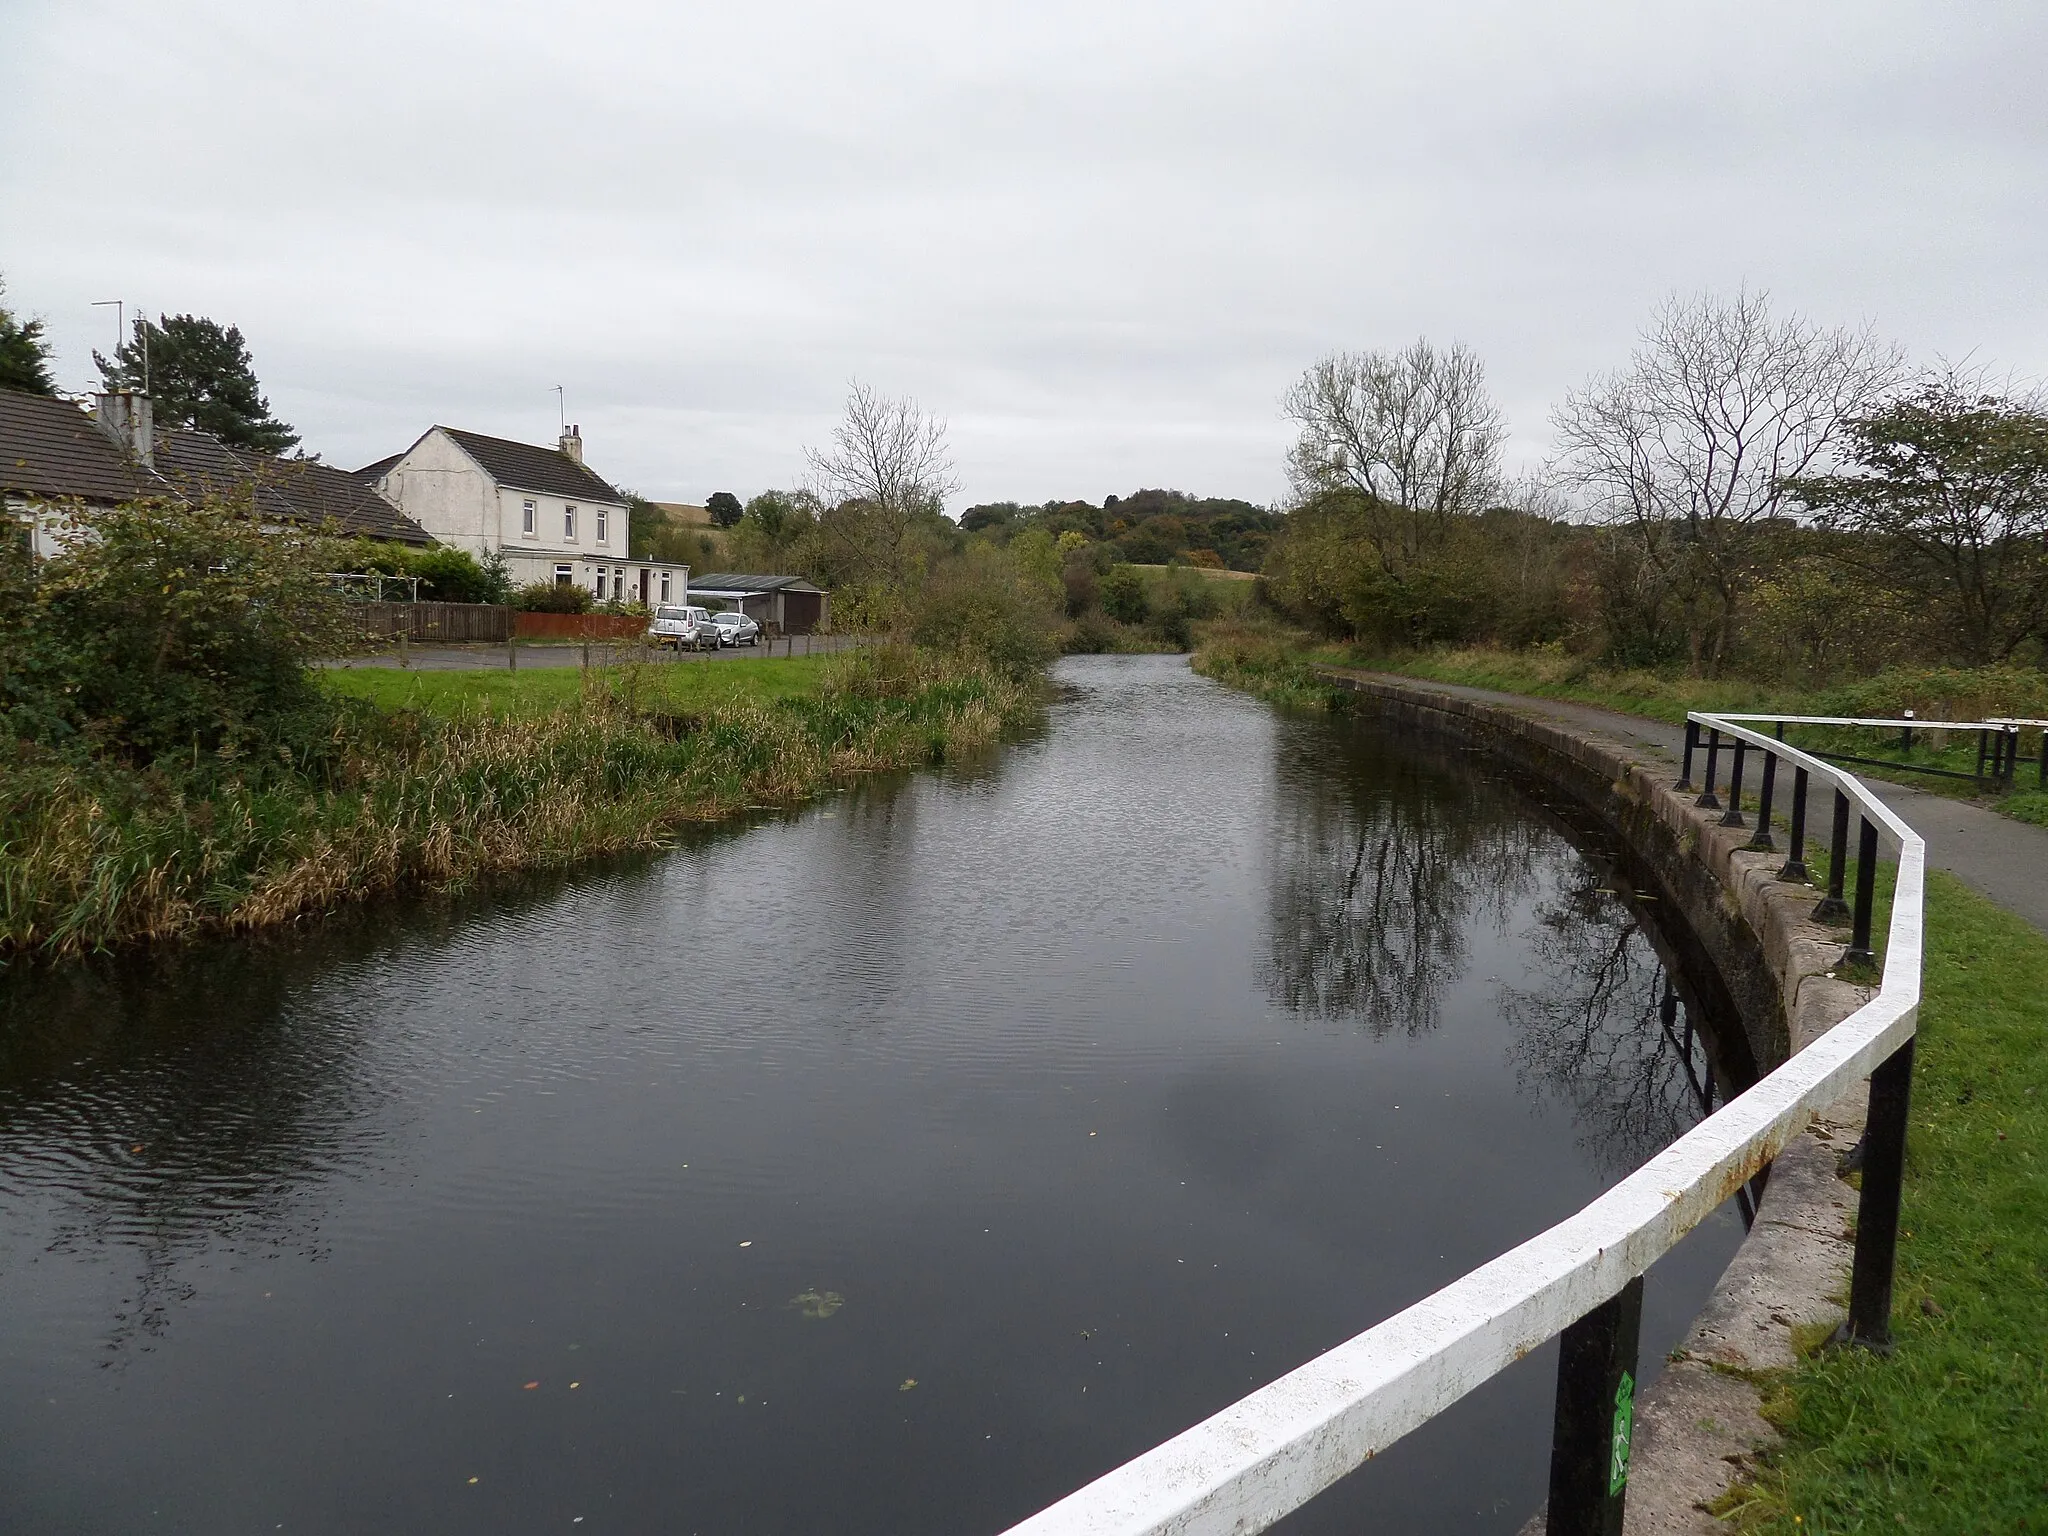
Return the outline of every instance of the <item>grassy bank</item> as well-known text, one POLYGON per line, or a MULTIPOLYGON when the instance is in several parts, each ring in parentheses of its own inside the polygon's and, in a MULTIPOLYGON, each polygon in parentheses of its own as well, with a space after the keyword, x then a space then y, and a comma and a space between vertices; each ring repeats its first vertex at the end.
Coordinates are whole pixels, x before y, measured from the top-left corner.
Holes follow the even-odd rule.
MULTIPOLYGON (((323 674, 323 685, 340 696, 362 700, 387 711, 412 710, 446 716, 478 712, 510 716, 538 716, 581 704, 587 690, 584 673, 573 667, 530 668, 525 670, 415 671, 384 667, 335 669, 323 674)), ((827 682, 834 657, 823 655, 791 658, 755 658, 725 663, 661 663, 657 682, 654 668, 603 668, 601 686, 609 693, 631 693, 634 679, 646 679, 649 690, 656 690, 664 708, 696 710, 815 697, 827 682)))
POLYGON ((2048 1094, 2048 940, 1947 875, 1930 874, 1926 959, 1894 1321, 1898 1349, 1889 1359, 1856 1352, 1822 1352, 1774 1384, 1766 1409, 1787 1438, 1733 1503, 1738 1525, 1747 1530, 1818 1536, 1877 1531, 2008 1532, 2048 1530, 2048 1094))
MULTIPOLYGON (((1298 632, 1219 623, 1208 627, 1195 658, 1195 669, 1278 703, 1341 706, 1342 694, 1315 679, 1316 666, 1361 667, 1426 680, 1588 704, 1677 725, 1693 710, 1896 718, 1910 709, 1919 719, 2048 718, 2048 676, 2018 668, 1896 670, 1850 682, 1807 688, 1739 679, 1702 679, 1643 670, 1603 669, 1578 658, 1547 650, 1516 652, 1479 648, 1388 655, 1318 642, 1298 632)), ((2010 796, 1981 795, 1971 781, 1910 771, 1908 763, 1970 774, 1976 764, 1976 734, 1916 731, 1911 753, 1903 752, 1897 734, 1860 729, 1793 728, 1788 737, 1796 746, 1896 760, 1891 766, 1853 764, 1857 772, 1945 796, 1976 801, 2020 820, 2048 826, 2048 792, 2032 787, 2038 770, 2023 764, 2010 796)), ((2022 743, 2031 754, 2036 740, 2030 733, 2022 743)))
POLYGON ((140 941, 276 926, 397 888, 454 888, 494 872, 565 865, 590 856, 660 846, 680 824, 724 818, 751 805, 796 803, 855 773, 939 762, 981 750, 1036 710, 1037 687, 967 661, 879 647, 838 657, 741 668, 670 666, 552 674, 343 674, 329 686, 348 695, 329 754, 316 773, 269 763, 203 764, 204 775, 75 762, 18 748, 0 768, 0 953, 54 958, 140 941))

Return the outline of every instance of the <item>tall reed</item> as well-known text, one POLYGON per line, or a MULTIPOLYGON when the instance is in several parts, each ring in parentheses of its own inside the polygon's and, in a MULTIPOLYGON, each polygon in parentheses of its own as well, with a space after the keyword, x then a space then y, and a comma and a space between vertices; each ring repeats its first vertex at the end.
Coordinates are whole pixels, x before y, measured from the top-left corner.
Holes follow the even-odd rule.
POLYGON ((63 760, 19 747, 0 767, 0 955, 53 959, 135 942, 271 927, 398 888, 452 889, 494 872, 561 866, 589 856, 660 846, 678 825, 727 817, 749 805, 796 803, 856 773, 937 762, 983 750, 1036 707, 1034 686, 968 661, 885 650, 848 656, 816 696, 764 704, 739 697, 702 713, 678 713, 664 696, 661 668, 593 681, 573 704, 541 718, 475 713, 449 719, 356 710, 336 754, 319 772, 179 778, 172 770, 63 760))

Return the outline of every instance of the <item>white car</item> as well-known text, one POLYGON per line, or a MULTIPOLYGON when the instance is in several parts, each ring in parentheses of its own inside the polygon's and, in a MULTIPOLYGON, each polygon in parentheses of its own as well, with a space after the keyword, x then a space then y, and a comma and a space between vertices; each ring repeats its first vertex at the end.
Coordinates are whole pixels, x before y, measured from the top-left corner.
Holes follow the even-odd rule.
POLYGON ((738 612, 725 611, 712 614, 712 621, 720 630, 725 643, 734 646, 743 644, 750 645, 757 643, 761 634, 760 625, 752 618, 738 612))
POLYGON ((722 637, 708 610, 697 606, 663 605, 656 609, 654 617, 649 626, 649 637, 655 644, 672 646, 679 650, 716 650, 722 644, 722 637))

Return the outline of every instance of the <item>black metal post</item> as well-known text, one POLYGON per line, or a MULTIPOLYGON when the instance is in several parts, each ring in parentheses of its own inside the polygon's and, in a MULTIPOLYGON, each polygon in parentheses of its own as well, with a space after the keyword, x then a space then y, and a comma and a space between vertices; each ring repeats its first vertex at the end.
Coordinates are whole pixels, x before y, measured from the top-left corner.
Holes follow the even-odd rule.
POLYGON ((1755 829, 1747 848, 1752 851, 1770 852, 1775 849, 1771 828, 1777 759, 1776 754, 1765 750, 1755 829))
POLYGON ((1697 722, 1690 718, 1686 721, 1681 778, 1673 787, 1677 792, 1693 792, 1692 775, 1694 755, 1699 742, 1699 727, 1697 722))
POLYGON ((1695 802, 1696 808, 1707 810, 1720 809, 1720 802, 1715 793, 1715 785, 1720 738, 1718 728, 1710 728, 1708 736, 1706 770, 1702 790, 1695 802))
POLYGON ((2048 788, 2048 729, 2044 729, 2041 736, 2038 775, 2039 787, 2048 788))
POLYGON ((1747 743, 1739 737, 1734 740, 1733 761, 1731 767, 1727 808, 1719 824, 1727 827, 1742 828, 1748 825, 1741 811, 1741 797, 1744 766, 1747 743))
POLYGON ((1871 937, 1878 844, 1877 826, 1866 817, 1859 817, 1860 824, 1856 891, 1851 942, 1844 959, 1845 964, 1869 966, 1876 962, 1871 945, 1871 937))
POLYGON ((1848 905, 1844 899, 1844 882, 1848 859, 1848 836, 1849 802, 1847 796, 1839 789, 1835 791, 1828 886, 1827 893, 1814 909, 1813 918, 1817 922, 1840 923, 1850 916, 1848 905))
POLYGON ((1834 1337, 1834 1341, 1889 1354, 1891 1347, 1890 1317, 1900 1216, 1902 1178, 1915 1042, 1910 1038, 1871 1074, 1858 1210, 1857 1235, 1852 1269, 1849 1316, 1834 1337))
POLYGON ((1975 771, 1975 777, 1981 782, 1984 776, 1985 765, 1988 752, 1988 731, 1981 728, 1978 732, 1978 750, 1975 771))
POLYGON ((1547 1536, 1621 1536, 1630 1450, 1643 1288, 1643 1279, 1637 1276, 1619 1293, 1562 1332, 1546 1525, 1547 1536))
POLYGON ((1777 874, 1780 881, 1807 883, 1810 879, 1810 873, 1803 857, 1809 776, 1807 769, 1802 766, 1795 768, 1793 806, 1790 824, 1788 858, 1777 874))

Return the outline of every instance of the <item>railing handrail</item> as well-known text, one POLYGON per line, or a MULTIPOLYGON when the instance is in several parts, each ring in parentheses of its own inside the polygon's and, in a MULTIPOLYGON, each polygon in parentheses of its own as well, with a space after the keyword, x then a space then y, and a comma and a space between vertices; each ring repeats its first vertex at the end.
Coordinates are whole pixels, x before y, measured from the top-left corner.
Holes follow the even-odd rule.
POLYGON ((1697 722, 1726 729, 1726 722, 1757 722, 1822 726, 1957 730, 1986 729, 2015 726, 2042 726, 2048 722, 1995 717, 1982 720, 1963 721, 1925 718, 1835 717, 1764 713, 1741 713, 1709 714, 1694 712, 1687 717, 1697 722))
POLYGON ((1010 1536, 1193 1536, 1261 1531, 1621 1292, 1805 1129, 1816 1111, 1837 1100, 1912 1041, 1920 1002, 1925 852, 1923 841, 1853 775, 1743 724, 1784 717, 1690 713, 1689 721, 1736 738, 1836 787, 1898 846, 1898 870, 1879 990, 1862 1007, 1575 1214, 1012 1527, 1010 1536))

